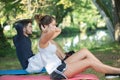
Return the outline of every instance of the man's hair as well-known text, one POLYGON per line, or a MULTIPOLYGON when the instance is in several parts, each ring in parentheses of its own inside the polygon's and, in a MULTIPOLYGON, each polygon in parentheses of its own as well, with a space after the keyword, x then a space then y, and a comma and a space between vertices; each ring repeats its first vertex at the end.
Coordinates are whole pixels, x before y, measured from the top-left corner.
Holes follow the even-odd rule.
POLYGON ((32 19, 24 19, 17 21, 13 24, 15 25, 19 23, 23 25, 23 27, 25 27, 29 24, 27 23, 32 23, 32 19))

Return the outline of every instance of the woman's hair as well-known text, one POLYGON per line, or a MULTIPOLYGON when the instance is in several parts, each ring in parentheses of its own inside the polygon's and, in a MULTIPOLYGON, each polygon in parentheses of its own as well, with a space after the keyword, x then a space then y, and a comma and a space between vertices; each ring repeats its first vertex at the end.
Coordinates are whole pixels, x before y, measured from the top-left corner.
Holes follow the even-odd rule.
POLYGON ((40 31, 41 29, 41 24, 44 28, 44 25, 48 25, 54 20, 56 19, 52 16, 48 15, 46 15, 42 16, 38 14, 39 15, 35 15, 35 19, 39 25, 40 31))

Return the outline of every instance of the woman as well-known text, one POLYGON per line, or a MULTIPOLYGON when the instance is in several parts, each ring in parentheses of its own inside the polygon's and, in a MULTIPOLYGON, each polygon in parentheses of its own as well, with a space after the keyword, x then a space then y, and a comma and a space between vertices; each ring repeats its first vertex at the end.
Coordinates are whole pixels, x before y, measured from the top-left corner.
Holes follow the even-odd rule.
POLYGON ((100 72, 106 74, 104 73, 115 74, 120 74, 120 68, 117 68, 106 65, 99 61, 89 50, 84 48, 77 52, 72 55, 66 59, 64 61, 65 55, 62 51, 57 44, 53 39, 57 37, 61 32, 61 29, 57 27, 56 26, 56 21, 54 17, 47 15, 41 17, 37 15, 38 16, 35 16, 36 19, 39 24, 39 27, 41 31, 41 36, 39 42, 39 52, 41 55, 42 59, 44 63, 44 65, 48 73, 49 75, 50 73, 51 78, 54 80, 66 79, 74 76, 75 75, 80 73, 84 71, 88 68, 93 68, 95 71, 100 72))

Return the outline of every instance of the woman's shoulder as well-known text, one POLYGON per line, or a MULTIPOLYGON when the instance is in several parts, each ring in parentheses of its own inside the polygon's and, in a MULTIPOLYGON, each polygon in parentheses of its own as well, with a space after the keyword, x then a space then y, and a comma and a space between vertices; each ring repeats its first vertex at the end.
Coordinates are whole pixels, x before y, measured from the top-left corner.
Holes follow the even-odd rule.
POLYGON ((51 41, 46 42, 48 43, 44 43, 40 40, 42 39, 39 39, 39 43, 38 47, 42 49, 44 49, 48 47, 51 42, 51 41))

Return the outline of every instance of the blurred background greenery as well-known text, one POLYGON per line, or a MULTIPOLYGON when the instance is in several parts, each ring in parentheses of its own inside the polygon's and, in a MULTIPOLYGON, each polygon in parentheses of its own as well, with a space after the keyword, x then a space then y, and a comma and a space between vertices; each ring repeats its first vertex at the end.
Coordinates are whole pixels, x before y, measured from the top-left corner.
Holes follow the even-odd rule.
MULTIPOLYGON (((32 47, 34 53, 37 53, 37 44, 40 34, 39 28, 34 19, 34 14, 39 14, 43 15, 47 14, 52 15, 56 18, 58 26, 62 29, 62 34, 55 39, 66 53, 68 50, 73 50, 77 51, 84 47, 87 48, 94 53, 96 57, 97 57, 103 62, 109 65, 117 67, 120 67, 120 4, 120 0, 0 0, 0 69, 20 69, 21 67, 17 58, 15 48, 13 43, 12 40, 13 36, 17 33, 13 27, 13 23, 17 20, 28 18, 29 18, 33 19, 33 35, 31 35, 32 47)), ((102 74, 94 72, 93 70, 87 70, 88 73, 93 73, 97 74, 100 78, 100 80, 104 80, 104 76, 102 74)))

